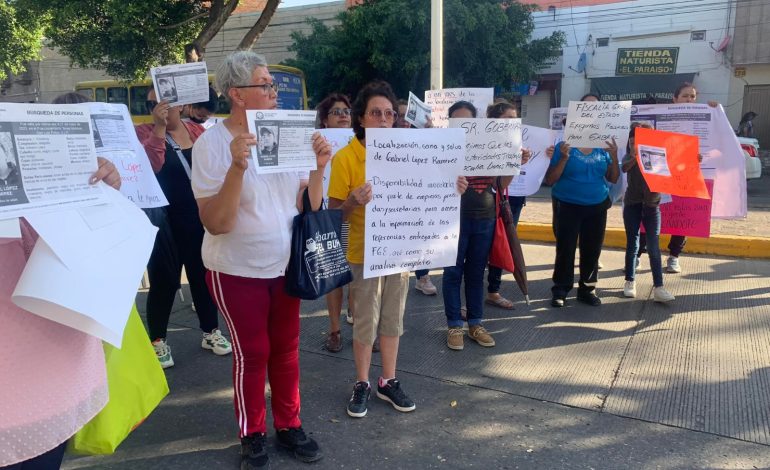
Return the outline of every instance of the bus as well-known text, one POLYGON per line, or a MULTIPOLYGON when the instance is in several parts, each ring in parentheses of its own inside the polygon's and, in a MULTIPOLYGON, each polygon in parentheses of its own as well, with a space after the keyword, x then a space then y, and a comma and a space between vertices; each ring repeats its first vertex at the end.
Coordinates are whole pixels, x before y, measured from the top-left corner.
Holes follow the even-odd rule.
MULTIPOLYGON (((96 102, 117 103, 125 104, 128 108, 134 124, 147 123, 152 122, 152 118, 146 107, 146 101, 147 95, 152 86, 150 78, 141 81, 131 82, 125 82, 114 80, 88 81, 76 83, 76 91, 96 102)), ((281 65, 269 65, 268 68, 274 80, 278 85, 278 109, 309 109, 305 76, 301 70, 293 67, 281 65)), ((229 115, 229 105, 221 95, 215 115, 221 117, 229 115)), ((214 74, 209 74, 209 84, 214 83, 214 74)))

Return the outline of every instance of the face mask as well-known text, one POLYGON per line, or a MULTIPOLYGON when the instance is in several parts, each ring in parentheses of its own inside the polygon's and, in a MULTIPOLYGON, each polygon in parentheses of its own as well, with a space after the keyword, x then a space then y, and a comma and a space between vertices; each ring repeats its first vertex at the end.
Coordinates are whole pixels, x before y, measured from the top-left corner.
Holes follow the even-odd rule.
POLYGON ((206 119, 201 119, 194 116, 191 116, 189 117, 190 121, 191 121, 198 124, 203 124, 208 120, 206 119))

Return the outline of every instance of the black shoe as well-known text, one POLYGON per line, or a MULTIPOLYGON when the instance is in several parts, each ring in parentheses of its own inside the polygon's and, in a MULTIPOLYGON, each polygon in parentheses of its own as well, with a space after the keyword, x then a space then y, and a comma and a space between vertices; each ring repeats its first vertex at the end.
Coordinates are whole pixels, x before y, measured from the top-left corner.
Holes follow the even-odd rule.
POLYGON ((323 455, 320 451, 317 443, 311 438, 306 435, 302 427, 290 428, 286 430, 277 430, 277 441, 279 446, 293 453, 294 457, 303 462, 314 462, 321 459, 323 455))
POLYGON ((354 385, 353 394, 347 407, 347 412, 349 416, 357 418, 364 417, 368 411, 367 406, 371 391, 371 387, 367 382, 359 381, 354 385))
POLYGON ((266 439, 266 435, 262 433, 257 433, 241 438, 241 460, 240 469, 245 470, 268 469, 269 465, 268 455, 265 449, 266 439))
POLYGON ((564 307, 566 301, 562 298, 557 297, 553 297, 551 301, 551 306, 558 308, 564 307))
POLYGON ((576 297, 578 301, 585 303, 592 306, 600 306, 602 302, 601 303, 601 299, 592 292, 585 293, 578 293, 576 297))
POLYGON ((400 382, 394 378, 389 380, 388 380, 385 387, 378 386, 377 393, 377 397, 386 401, 390 402, 395 409, 402 412, 408 412, 412 411, 416 408, 415 404, 404 392, 400 386, 400 382))

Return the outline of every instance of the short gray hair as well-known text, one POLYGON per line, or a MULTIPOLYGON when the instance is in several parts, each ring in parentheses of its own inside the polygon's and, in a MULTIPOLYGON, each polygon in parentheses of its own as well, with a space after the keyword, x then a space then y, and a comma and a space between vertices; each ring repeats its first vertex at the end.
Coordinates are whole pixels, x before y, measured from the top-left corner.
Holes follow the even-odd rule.
POLYGON ((230 102, 229 89, 236 87, 249 85, 255 70, 259 67, 267 67, 267 61, 262 55, 249 51, 236 51, 226 57, 216 70, 216 87, 221 94, 230 102))

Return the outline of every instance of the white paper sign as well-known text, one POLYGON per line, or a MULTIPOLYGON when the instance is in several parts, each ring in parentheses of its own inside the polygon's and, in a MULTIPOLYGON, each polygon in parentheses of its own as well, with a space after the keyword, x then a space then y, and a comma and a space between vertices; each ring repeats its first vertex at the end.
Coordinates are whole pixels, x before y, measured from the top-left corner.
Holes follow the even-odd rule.
POLYGON ((366 175, 372 185, 373 199, 365 207, 364 279, 421 269, 433 269, 456 264, 460 224, 460 196, 456 189, 456 181, 462 170, 465 137, 461 129, 378 129, 367 129, 366 144, 366 175))
POLYGON ((410 92, 409 94, 408 105, 405 118, 406 121, 417 128, 424 128, 427 126, 428 120, 431 116, 431 107, 420 100, 417 96, 410 92))
POLYGON ((510 196, 528 196, 538 192, 550 163, 550 159, 546 154, 546 149, 550 146, 554 145, 554 141, 557 137, 558 131, 534 126, 522 125, 522 147, 530 150, 531 156, 528 162, 522 165, 519 175, 515 176, 508 188, 510 196))
POLYGON ((667 162, 666 149, 662 147, 639 145, 638 148, 641 164, 640 168, 643 173, 664 176, 671 176, 671 175, 667 162))
POLYGON ((0 242, 1 244, 3 239, 17 239, 21 238, 21 234, 20 221, 17 217, 12 219, 8 219, 0 220, 0 242))
POLYGON ((252 148, 251 165, 259 175, 269 173, 314 171, 317 167, 315 155, 312 148, 312 136, 315 131, 316 111, 289 110, 246 110, 249 132, 257 136, 258 144, 252 148))
POLYGON ((689 103, 675 104, 639 105, 634 107, 636 112, 630 117, 633 122, 642 122, 652 125, 655 129, 697 136, 699 140, 700 150, 703 159, 700 165, 705 178, 714 179, 711 218, 742 218, 747 216, 747 190, 745 176, 745 162, 742 150, 722 107, 711 107, 705 104, 689 103))
POLYGON ((0 103, 0 219, 24 216, 28 214, 57 210, 63 207, 80 207, 104 203, 101 186, 88 184, 90 177, 98 169, 88 110, 78 105, 55 105, 0 103))
POLYGON ((159 101, 165 100, 174 106, 206 102, 209 100, 209 91, 207 67, 205 62, 192 62, 194 63, 176 64, 152 68, 150 71, 156 96, 159 101))
POLYGON ((558 108, 551 108, 549 115, 550 128, 554 130, 564 130, 564 123, 567 117, 567 108, 560 107, 558 108))
MULTIPOLYGON (((332 160, 340 149, 346 146, 354 136, 353 130, 349 128, 327 128, 316 130, 329 142, 332 147, 332 160)), ((330 178, 331 166, 331 160, 325 167, 323 181, 323 189, 324 201, 328 206, 328 193, 330 178)))
POLYGON ((144 148, 139 141, 133 126, 127 107, 123 104, 112 104, 96 102, 82 104, 90 110, 95 147, 97 155, 108 159, 116 166, 121 177, 121 193, 141 208, 149 208, 167 206, 168 202, 158 182, 144 148))
POLYGON ((477 117, 485 117, 487 108, 494 100, 494 88, 455 88, 453 89, 429 90, 425 92, 425 103, 431 107, 431 118, 434 127, 448 127, 448 110, 452 105, 458 101, 467 101, 473 104, 477 111, 477 117))
MULTIPOLYGON (((136 289, 144 271, 154 244, 156 229, 148 220, 142 211, 116 191, 106 187, 105 192, 112 202, 110 206, 130 235, 122 241, 96 256, 90 256, 75 262, 68 266, 63 263, 61 253, 55 253, 42 234, 39 238, 13 293, 11 298, 16 305, 32 313, 97 337, 117 347, 121 347, 124 328, 136 295, 136 289)), ((68 224, 72 217, 79 217, 70 210, 69 215, 62 213, 60 219, 62 225, 68 224)))
POLYGON ((465 131, 466 139, 466 148, 463 174, 467 176, 485 176, 518 175, 521 167, 521 148, 522 128, 521 119, 499 119, 449 118, 449 128, 461 128, 465 131))
POLYGON ((617 143, 628 138, 630 126, 631 101, 596 101, 590 102, 570 101, 564 133, 564 141, 572 147, 587 148, 607 148, 606 142, 615 139, 617 143))

